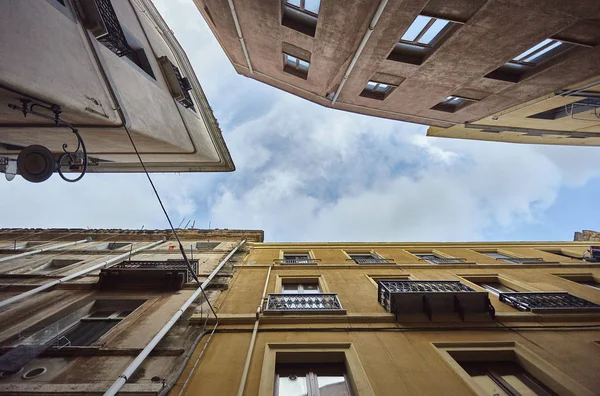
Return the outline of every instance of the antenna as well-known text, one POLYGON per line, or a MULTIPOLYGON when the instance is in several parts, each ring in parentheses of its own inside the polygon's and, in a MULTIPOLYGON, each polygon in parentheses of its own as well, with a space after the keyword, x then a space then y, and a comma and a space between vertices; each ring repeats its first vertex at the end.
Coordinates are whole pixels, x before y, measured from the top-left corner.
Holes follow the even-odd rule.
POLYGON ((185 219, 184 217, 177 228, 180 229, 181 227, 181 226, 185 220, 185 219))
POLYGON ((191 221, 192 220, 188 220, 188 221, 185 226, 184 229, 188 228, 187 227, 191 221))

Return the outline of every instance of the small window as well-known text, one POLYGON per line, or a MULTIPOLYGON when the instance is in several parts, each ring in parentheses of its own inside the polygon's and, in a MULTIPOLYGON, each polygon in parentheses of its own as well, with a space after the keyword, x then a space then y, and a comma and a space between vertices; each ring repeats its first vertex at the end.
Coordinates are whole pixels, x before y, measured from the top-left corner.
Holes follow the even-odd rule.
POLYGON ((316 32, 316 28, 320 4, 320 0, 283 0, 282 9, 283 18, 282 19, 282 25, 290 28, 307 35, 314 37, 316 32))
POLYGON ((284 66, 283 70, 288 73, 292 74, 303 79, 307 79, 310 64, 309 62, 288 54, 284 53, 284 66))
POLYGON ((509 287, 498 281, 494 282, 476 282, 477 285, 487 290, 493 294, 495 295, 499 295, 501 293, 517 292, 517 291, 509 287))
POLYGON ((279 363, 276 365, 275 392, 275 396, 297 396, 301 395, 310 396, 352 396, 351 387, 346 374, 345 364, 341 363, 334 363, 320 362, 315 364, 305 363, 279 363))
POLYGON ((590 111, 594 117, 600 110, 600 98, 592 97, 558 107, 535 114, 528 116, 530 118, 549 120, 557 120, 568 116, 572 118, 577 119, 576 115, 590 111))
POLYGON ((437 104, 430 109, 434 110, 441 111, 452 113, 462 109, 467 106, 475 102, 476 100, 471 99, 452 95, 447 97, 441 102, 437 104))
POLYGON ((284 254, 283 256, 283 260, 280 262, 283 264, 313 264, 314 260, 311 258, 309 254, 284 254))
POLYGON ((365 264, 376 263, 381 264, 381 263, 385 264, 389 261, 383 258, 382 258, 377 255, 372 253, 368 253, 362 254, 352 253, 354 254, 349 254, 350 257, 355 263, 360 264, 365 264))
POLYGON ((453 258, 441 257, 435 254, 429 253, 422 254, 416 253, 415 256, 422 260, 424 260, 432 264, 459 264, 464 262, 465 260, 461 258, 453 258))
POLYGON ((384 83, 375 81, 368 81, 365 87, 361 93, 360 96, 366 97, 374 99, 383 100, 391 93, 396 86, 389 84, 384 83))
POLYGON ((505 361, 498 362, 461 362, 460 365, 473 379, 476 384, 491 395, 507 395, 511 396, 528 395, 557 395, 516 363, 505 361))
POLYGON ((418 15, 417 17, 409 27, 396 45, 392 52, 387 59, 412 64, 419 65, 433 52, 433 48, 441 43, 442 39, 457 23, 445 19, 426 16, 424 15, 418 15))
POLYGON ((282 283, 282 294, 319 294, 321 293, 318 282, 317 281, 313 282, 293 283, 282 283))
POLYGON ((535 70, 536 67, 558 54, 572 47, 573 44, 565 43, 559 40, 548 38, 521 53, 499 68, 484 76, 488 78, 517 83, 521 80, 526 73, 535 70))

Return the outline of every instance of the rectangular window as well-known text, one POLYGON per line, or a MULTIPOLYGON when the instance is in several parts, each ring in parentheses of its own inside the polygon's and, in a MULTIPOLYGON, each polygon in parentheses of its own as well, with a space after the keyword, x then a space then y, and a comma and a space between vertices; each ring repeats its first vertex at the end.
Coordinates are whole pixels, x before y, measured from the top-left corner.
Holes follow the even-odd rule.
POLYGON ((464 108, 465 107, 477 101, 476 100, 457 96, 452 95, 447 97, 442 101, 431 108, 433 110, 442 111, 450 113, 453 113, 464 108))
POLYGON ((495 252, 478 252, 492 258, 508 262, 515 264, 527 264, 544 263, 545 261, 541 258, 516 257, 512 257, 507 255, 495 252))
POLYGON ((301 395, 310 396, 352 396, 351 388, 346 373, 346 369, 344 363, 334 363, 320 362, 315 364, 305 363, 279 363, 276 365, 275 392, 275 396, 297 396, 301 395))
POLYGON ((457 23, 449 20, 422 15, 419 14, 400 39, 387 59, 412 64, 419 65, 433 52, 433 48, 441 43, 442 39, 457 23))
POLYGON ((557 120, 566 117, 570 117, 574 119, 582 119, 583 115, 579 118, 575 115, 587 112, 593 112, 592 116, 599 112, 600 102, 600 97, 592 97, 558 107, 535 114, 528 116, 530 118, 549 120, 557 120))
POLYGON ((515 292, 518 290, 515 290, 505 285, 498 281, 494 282, 475 282, 477 285, 489 291, 493 294, 498 295, 501 293, 515 292))
POLYGON ((465 260, 461 258, 456 258, 450 257, 452 258, 441 257, 435 254, 431 253, 427 253, 423 254, 419 253, 412 253, 417 257, 422 260, 427 261, 432 264, 450 264, 463 263, 465 260))
POLYGON ((484 76, 484 77, 494 79, 516 83, 520 81, 526 73, 533 71, 536 67, 558 54, 561 53, 574 46, 573 44, 563 42, 559 40, 548 38, 516 56, 499 68, 484 76))
POLYGON ((555 275, 567 280, 589 287, 600 290, 600 282, 598 282, 598 278, 589 272, 588 274, 555 274, 555 275))
POLYGON ((388 260, 384 259, 375 254, 370 253, 366 254, 359 254, 353 253, 355 254, 349 254, 350 257, 355 263, 360 264, 381 263, 386 264, 384 263, 388 263, 388 260))
POLYGON ((374 99, 383 100, 391 93, 396 86, 389 84, 384 83, 375 81, 368 81, 365 87, 361 93, 360 96, 374 99))
POLYGON ((464 362, 460 363, 461 367, 467 372, 478 386, 485 390, 486 394, 495 395, 507 395, 511 396, 530 395, 557 395, 516 363, 508 361, 491 362, 487 361, 485 362, 464 362))
POLYGON ((295 30, 299 32, 313 37, 315 36, 319 10, 320 6, 320 0, 283 0, 282 7, 282 25, 295 30))
POLYGON ((319 294, 321 293, 318 282, 317 281, 313 282, 293 283, 282 283, 282 294, 319 294))
POLYGON ((284 53, 283 52, 284 64, 283 70, 288 73, 292 74, 303 79, 307 79, 310 63, 297 57, 284 53))
POLYGON ((309 254, 284 254, 283 256, 283 260, 280 262, 283 264, 313 264, 314 260, 311 258, 309 254))

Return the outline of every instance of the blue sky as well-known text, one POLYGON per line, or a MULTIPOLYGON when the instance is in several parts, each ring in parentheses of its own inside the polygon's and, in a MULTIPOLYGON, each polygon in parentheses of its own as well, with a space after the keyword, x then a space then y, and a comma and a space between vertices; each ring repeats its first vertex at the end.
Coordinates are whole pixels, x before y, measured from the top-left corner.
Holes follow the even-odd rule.
MULTIPOLYGON (((572 240, 574 230, 600 229, 600 213, 597 209, 597 198, 600 194, 600 157, 597 148, 523 145, 425 137, 426 127, 328 109, 236 74, 191 0, 154 1, 188 54, 222 129, 237 168, 235 173, 158 174, 153 177, 176 226, 184 218, 194 220, 197 228, 229 228, 264 229, 266 241, 468 241, 491 240, 572 240)), ((167 224, 144 175, 88 175, 79 182, 70 185, 56 177, 36 186, 17 177, 13 182, 0 181, 0 192, 3 202, 0 227, 166 228, 167 224)))

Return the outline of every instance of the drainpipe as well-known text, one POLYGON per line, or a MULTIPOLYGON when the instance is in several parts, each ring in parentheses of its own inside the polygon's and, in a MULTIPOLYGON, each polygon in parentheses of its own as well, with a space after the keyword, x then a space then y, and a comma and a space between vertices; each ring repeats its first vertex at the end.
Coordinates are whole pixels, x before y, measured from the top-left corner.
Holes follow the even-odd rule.
MULTIPOLYGON (((239 40, 250 72, 252 74, 254 73, 249 56, 242 33, 238 18, 233 1, 234 0, 228 0, 229 5, 236 29, 239 40)), ((388 0, 383 0, 386 2, 388 0)))
POLYGON ((116 395, 118 391, 122 388, 130 377, 139 367, 156 346, 165 336, 187 309, 198 297, 222 268, 236 252, 247 240, 242 240, 219 264, 208 277, 184 304, 178 310, 161 329, 146 346, 134 360, 117 379, 103 395, 110 396, 116 395))
POLYGON ((91 272, 105 267, 115 262, 123 259, 140 251, 151 248, 164 242, 167 238, 162 238, 162 239, 145 246, 133 250, 107 260, 88 268, 51 282, 45 284, 41 286, 20 294, 7 299, 0 302, 0 309, 12 303, 23 299, 53 287, 91 272))
POLYGON ((331 102, 332 106, 335 104, 350 74, 362 52, 379 19, 382 14, 384 9, 388 2, 388 0, 381 0, 381 1, 369 25, 368 29, 365 33, 361 42, 358 48, 355 53, 353 58, 349 65, 337 90, 331 102))
POLYGON ((269 267, 260 303, 256 311, 256 319, 253 330, 250 343, 248 349, 246 358, 243 370, 242 376, 238 390, 237 396, 243 396, 244 391, 247 380, 247 376, 249 371, 251 359, 253 352, 258 329, 260 319, 260 315, 262 312, 262 308, 266 295, 268 284, 270 277, 272 265, 269 267))
POLYGON ((24 257, 36 254, 43 252, 50 251, 66 247, 72 246, 83 243, 91 242, 93 238, 89 237, 88 238, 74 242, 67 243, 63 244, 39 249, 18 254, 1 258, 0 259, 0 263, 6 261, 24 257))

